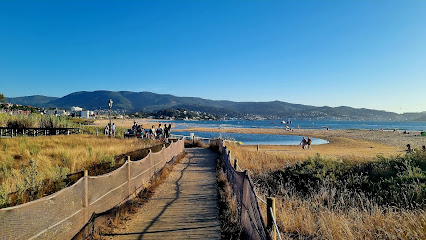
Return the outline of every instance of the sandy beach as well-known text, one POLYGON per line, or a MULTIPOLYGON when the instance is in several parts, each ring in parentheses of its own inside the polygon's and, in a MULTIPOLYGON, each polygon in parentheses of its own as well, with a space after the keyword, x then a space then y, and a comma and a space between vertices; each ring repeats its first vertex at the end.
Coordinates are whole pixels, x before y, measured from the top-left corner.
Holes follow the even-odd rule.
MULTIPOLYGON (((405 153, 406 144, 410 144, 414 148, 421 148, 422 145, 426 145, 426 137, 420 136, 420 132, 411 132, 407 135, 400 132, 386 131, 354 130, 328 130, 300 129, 296 129, 292 131, 288 131, 281 129, 243 129, 231 128, 227 129, 211 128, 192 128, 178 131, 194 131, 213 132, 236 133, 265 134, 288 135, 293 135, 319 138, 324 139, 330 142, 329 144, 313 145, 311 151, 304 150, 299 146, 273 145, 264 145, 260 146, 261 150, 289 155, 287 157, 302 158, 312 156, 318 153, 322 155, 340 158, 363 159, 379 156, 391 156, 405 153)), ((242 146, 251 150, 256 148, 256 146, 242 146)))
MULTIPOLYGON (((196 131, 207 132, 239 133, 256 134, 287 135, 291 135, 320 138, 329 141, 329 144, 317 145, 313 145, 311 151, 302 150, 300 146, 276 145, 261 145, 260 149, 271 153, 275 152, 297 158, 304 158, 309 156, 313 156, 318 153, 322 155, 341 158, 346 157, 353 159, 359 158, 360 159, 370 158, 378 156, 391 156, 405 153, 406 144, 410 144, 414 148, 420 149, 422 145, 426 145, 426 137, 420 135, 420 132, 410 132, 406 134, 396 131, 364 130, 328 130, 306 129, 295 129, 291 131, 287 131, 283 129, 240 128, 192 128, 188 129, 179 129, 179 131, 196 132, 196 131)), ((116 126, 127 128, 131 128, 135 120, 137 124, 142 124, 144 128, 150 128, 153 124, 156 128, 161 121, 156 119, 112 119, 116 126)), ((106 119, 94 121, 95 126, 105 126, 110 121, 106 119)), ((257 146, 244 146, 241 147, 253 150, 257 146)))

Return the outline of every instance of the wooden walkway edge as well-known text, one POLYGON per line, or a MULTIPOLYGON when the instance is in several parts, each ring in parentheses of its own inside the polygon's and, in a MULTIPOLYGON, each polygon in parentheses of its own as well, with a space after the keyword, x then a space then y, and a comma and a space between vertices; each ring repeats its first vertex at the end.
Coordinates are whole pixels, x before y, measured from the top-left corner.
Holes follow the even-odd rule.
POLYGON ((219 215, 216 184, 215 167, 217 155, 208 149, 197 148, 185 149, 188 154, 180 163, 176 165, 166 180, 156 191, 154 195, 147 204, 144 205, 133 219, 128 222, 125 229, 114 234, 110 239, 172 239, 176 240, 183 239, 220 239, 220 232, 219 215))

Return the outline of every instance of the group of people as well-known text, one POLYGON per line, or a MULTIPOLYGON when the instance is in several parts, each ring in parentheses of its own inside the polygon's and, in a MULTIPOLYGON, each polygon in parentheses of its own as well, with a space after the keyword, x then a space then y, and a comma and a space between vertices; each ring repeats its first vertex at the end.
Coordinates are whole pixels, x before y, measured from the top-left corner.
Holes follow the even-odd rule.
POLYGON ((136 137, 151 139, 156 139, 158 140, 167 141, 170 136, 171 129, 172 125, 170 123, 167 127, 167 124, 164 124, 164 128, 162 124, 159 124, 158 128, 156 128, 153 124, 151 128, 144 129, 142 125, 138 125, 135 121, 131 129, 129 129, 128 134, 138 136, 136 137))
MULTIPOLYGON (((411 149, 411 145, 409 144, 406 145, 407 149, 404 151, 408 154, 413 153, 415 151, 412 147, 411 149)), ((426 146, 424 145, 423 145, 421 150, 424 152, 426 152, 426 146)))
POLYGON ((148 133, 152 139, 156 139, 164 141, 167 141, 170 136, 171 129, 172 125, 170 123, 167 127, 167 123, 166 125, 165 123, 163 128, 161 123, 160 125, 159 123, 159 128, 158 126, 157 130, 153 124, 152 126, 148 133))
POLYGON ((105 136, 111 136, 115 137, 116 128, 115 127, 115 123, 111 123, 113 124, 111 125, 108 123, 105 128, 104 131, 105 136))
POLYGON ((300 144, 301 145, 303 150, 307 149, 310 150, 311 150, 311 148, 312 140, 311 140, 309 136, 307 140, 306 140, 304 136, 300 144))

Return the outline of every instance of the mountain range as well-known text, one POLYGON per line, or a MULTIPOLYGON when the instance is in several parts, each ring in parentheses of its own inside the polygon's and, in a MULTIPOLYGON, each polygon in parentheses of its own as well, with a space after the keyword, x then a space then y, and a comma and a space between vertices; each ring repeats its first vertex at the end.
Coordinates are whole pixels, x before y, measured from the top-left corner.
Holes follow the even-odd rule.
POLYGON ((238 102, 222 100, 212 100, 195 97, 179 97, 167 94, 158 94, 150 92, 110 91, 82 91, 72 93, 60 98, 37 95, 12 98, 7 99, 9 103, 27 105, 48 108, 53 107, 69 109, 73 106, 78 106, 88 110, 92 110, 107 109, 109 99, 113 100, 113 109, 117 109, 124 110, 128 112, 152 112, 170 108, 184 108, 193 111, 199 111, 222 116, 235 117, 256 118, 260 117, 272 119, 285 119, 289 118, 304 119, 349 120, 382 121, 413 121, 426 119, 426 112, 398 114, 391 112, 361 108, 355 108, 343 106, 339 107, 319 107, 307 105, 289 103, 280 101, 260 102, 238 102))

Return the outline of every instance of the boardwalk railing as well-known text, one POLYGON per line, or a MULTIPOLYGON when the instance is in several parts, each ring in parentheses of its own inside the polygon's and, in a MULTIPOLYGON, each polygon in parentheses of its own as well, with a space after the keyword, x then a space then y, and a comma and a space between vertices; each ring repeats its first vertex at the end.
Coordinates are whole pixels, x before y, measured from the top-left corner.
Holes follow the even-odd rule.
POLYGON ((243 171, 237 171, 239 167, 235 161, 233 167, 231 163, 232 159, 231 154, 225 145, 223 140, 218 140, 219 149, 222 154, 224 166, 224 172, 236 198, 238 204, 241 208, 240 215, 240 220, 245 237, 249 239, 260 240, 265 240, 272 239, 268 231, 261 214, 257 199, 261 199, 256 194, 254 187, 247 170, 243 171))
POLYGON ((212 140, 213 139, 200 137, 194 135, 192 136, 179 135, 175 134, 171 134, 171 137, 177 137, 188 140, 193 141, 202 141, 203 143, 210 144, 212 140))
POLYGON ((156 174, 166 163, 181 153, 184 148, 184 141, 180 140, 171 144, 166 149, 165 145, 161 151, 156 153, 150 152, 145 158, 135 161, 128 160, 124 165, 110 173, 98 176, 88 176, 86 170, 83 178, 79 179, 75 184, 49 196, 27 203, 18 206, 0 209, 0 239, 70 239, 80 231, 94 213, 102 213, 131 198, 146 186, 150 178, 156 174))
POLYGON ((38 136, 59 135, 65 135, 76 134, 80 133, 80 129, 78 128, 16 128, 0 127, 0 137, 6 137, 27 136, 38 136))

